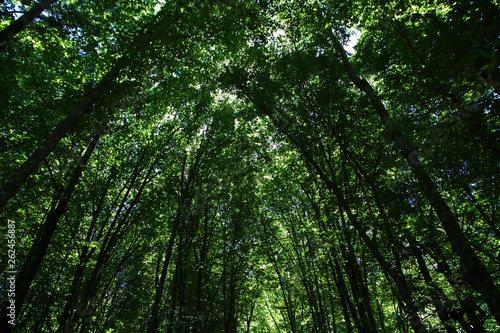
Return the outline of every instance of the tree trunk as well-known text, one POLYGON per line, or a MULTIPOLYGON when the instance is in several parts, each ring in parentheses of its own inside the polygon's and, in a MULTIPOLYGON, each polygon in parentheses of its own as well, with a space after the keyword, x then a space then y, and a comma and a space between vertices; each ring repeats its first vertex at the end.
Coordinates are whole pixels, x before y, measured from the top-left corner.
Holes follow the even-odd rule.
POLYGON ((432 301, 436 310, 436 312, 443 325, 448 333, 457 333, 457 331, 453 325, 449 322, 450 318, 447 310, 445 305, 442 301, 440 295, 446 297, 444 293, 434 282, 430 274, 424 259, 421 253, 421 251, 416 244, 416 240, 412 235, 408 235, 408 240, 411 248, 417 260, 418 267, 419 267, 425 283, 431 290, 430 292, 432 301))
MULTIPOLYGON (((131 224, 133 224, 134 220, 128 221, 130 217, 132 210, 136 205, 143 192, 151 174, 154 170, 159 154, 151 164, 136 194, 129 204, 128 208, 123 214, 120 214, 126 202, 134 184, 142 171, 145 170, 147 164, 151 157, 146 158, 146 162, 142 166, 138 163, 133 175, 132 180, 119 208, 116 213, 115 217, 109 227, 94 267, 83 292, 82 298, 77 308, 72 310, 67 319, 74 325, 77 324, 80 319, 87 314, 80 310, 87 307, 90 300, 95 296, 97 287, 100 282, 101 277, 111 258, 111 253, 120 239, 122 239, 131 224)), ((63 330, 62 325, 58 329, 63 330)))
MULTIPOLYGON (((340 217, 345 237, 345 241, 347 246, 347 253, 344 246, 342 246, 342 252, 344 257, 347 262, 345 269, 348 274, 349 279, 354 300, 356 301, 356 305, 360 314, 360 323, 362 327, 361 332, 377 332, 372 308, 369 300, 370 296, 367 290, 364 286, 363 278, 360 267, 357 261, 355 251, 352 244, 352 241, 348 234, 349 231, 343 214, 341 212, 340 217)), ((348 182, 346 175, 345 177, 345 182, 348 182)), ((345 174, 345 164, 343 168, 345 174)))
POLYGON ((387 272, 392 278, 396 284, 403 300, 410 319, 410 324, 417 333, 427 332, 427 330, 423 324, 418 314, 418 310, 414 305, 410 290, 404 277, 394 270, 391 264, 384 259, 379 250, 363 229, 359 223, 356 216, 352 212, 349 204, 342 195, 340 190, 324 173, 316 162, 310 157, 308 153, 298 142, 294 140, 309 163, 312 164, 326 184, 333 192, 340 204, 340 207, 345 210, 353 226, 356 230, 367 247, 378 262, 383 270, 387 272))
MULTIPOLYGON (((193 333, 197 333, 200 328, 201 320, 200 316, 201 314, 202 303, 203 293, 203 285, 204 281, 203 277, 205 269, 207 265, 207 258, 209 243, 209 231, 208 226, 209 222, 208 209, 208 204, 205 208, 205 212, 203 230, 203 240, 201 246, 200 254, 198 263, 199 267, 197 272, 196 293, 196 297, 195 314, 196 318, 193 329, 193 333)), ((252 309, 253 312, 253 306, 252 309)))
MULTIPOLYGON (((40 232, 30 251, 20 272, 16 290, 16 313, 20 314, 25 299, 28 293, 30 287, 42 262, 48 247, 59 222, 60 217, 66 212, 66 208, 70 201, 72 195, 81 177, 84 167, 88 161, 99 139, 97 134, 87 148, 79 164, 74 171, 68 184, 61 198, 60 198, 56 208, 52 209, 48 214, 40 232)), ((9 333, 9 328, 5 327, 1 330, 9 333)), ((7 309, 7 304, 3 308, 7 309)))
MULTIPOLYGON (((268 240, 267 244, 268 248, 268 257, 273 267, 278 278, 279 287, 281 291, 286 310, 287 317, 290 324, 290 329, 292 333, 297 332, 296 325, 295 312, 294 314, 293 305, 289 302, 291 301, 287 292, 286 288, 284 284, 284 280, 282 276, 279 268, 277 262, 273 256, 273 252, 272 247, 270 242, 268 240)), ((269 233, 271 231, 265 229, 265 234, 269 233)))
MULTIPOLYGON (((88 245, 91 241, 99 215, 97 213, 93 216, 86 238, 86 242, 80 254, 80 261, 77 266, 73 275, 73 280, 71 285, 63 312, 58 316, 59 328, 66 328, 67 323, 71 310, 76 307, 76 303, 78 298, 78 293, 82 282, 85 268, 91 256, 92 252, 88 253, 90 249, 88 245)), ((115 165, 112 169, 104 190, 99 202, 96 212, 101 211, 112 180, 113 180, 117 173, 115 165)))
POLYGON ((26 13, 14 21, 0 32, 0 51, 7 43, 7 42, 13 39, 15 35, 22 31, 36 18, 47 8, 58 0, 44 0, 37 4, 31 9, 26 13))
MULTIPOLYGON (((184 182, 187 158, 187 154, 184 156, 180 180, 180 191, 179 205, 175 219, 173 224, 169 241, 167 247, 160 277, 158 283, 155 287, 155 295, 153 304, 146 331, 149 333, 156 333, 159 325, 159 313, 161 300, 165 285, 169 265, 178 231, 181 225, 183 219, 187 218, 188 211, 187 211, 191 201, 190 190, 198 169, 198 164, 201 157, 198 152, 194 165, 189 169, 187 182, 185 184, 184 182)), ((175 305, 173 302, 171 310, 175 310, 175 305)))
POLYGON ((359 321, 353 304, 349 295, 345 281, 338 260, 333 252, 333 249, 330 249, 331 253, 329 260, 329 263, 331 268, 332 274, 334 274, 335 283, 338 291, 343 311, 344 319, 348 333, 353 333, 353 327, 349 313, 350 311, 354 320, 359 332, 359 321), (336 259, 334 263, 332 257, 336 259))
POLYGON ((101 94, 110 89, 115 79, 121 70, 126 67, 128 60, 126 57, 120 59, 104 77, 94 89, 84 97, 82 102, 76 106, 73 110, 53 131, 47 138, 22 165, 7 181, 0 190, 0 211, 1 213, 9 201, 26 182, 29 178, 38 168, 41 164, 55 148, 62 138, 78 124, 84 114, 88 113, 93 104, 97 101, 101 94))
POLYGON ((271 120, 277 128, 283 128, 286 135, 290 140, 299 150, 306 161, 318 174, 337 199, 341 208, 345 211, 354 228, 361 238, 364 243, 380 265, 382 269, 390 275, 396 284, 406 307, 405 308, 408 313, 410 324, 416 333, 422 333, 427 331, 420 318, 417 307, 415 305, 405 278, 398 273, 387 260, 383 257, 375 243, 370 239, 358 221, 357 217, 352 211, 348 202, 344 197, 340 189, 325 173, 315 160, 311 156, 308 149, 302 143, 299 138, 291 134, 280 122, 280 120, 275 118, 271 109, 266 106, 259 103, 250 95, 245 90, 245 93, 252 103, 271 119, 271 120))
POLYGON ((362 91, 367 95, 386 129, 394 141, 409 164, 412 171, 419 183, 425 196, 429 201, 440 220, 453 250, 460 258, 462 264, 466 271, 466 279, 473 289, 480 293, 498 324, 500 324, 500 291, 496 286, 492 278, 463 233, 457 220, 451 210, 438 191, 437 187, 431 179, 424 168, 421 163, 417 158, 415 152, 411 146, 390 116, 376 92, 367 81, 357 76, 349 61, 348 57, 344 49, 338 40, 334 38, 334 44, 341 56, 346 70, 351 81, 362 91))
MULTIPOLYGON (((180 13, 168 22, 163 22, 160 18, 164 11, 160 11, 150 22, 158 22, 156 27, 152 28, 150 23, 145 24, 140 31, 137 37, 130 43, 129 48, 121 58, 120 57, 98 84, 87 93, 76 107, 72 111, 53 131, 46 139, 31 155, 22 165, 17 171, 13 173, 0 190, 0 213, 2 212, 9 201, 26 182, 29 178, 38 168, 44 160, 55 148, 62 138, 64 138, 81 120, 84 115, 89 113, 94 104, 103 94, 112 90, 114 81, 118 78, 121 71, 130 65, 131 61, 137 54, 145 49, 183 16, 186 12, 180 13)), ((111 112, 115 111, 113 105, 117 100, 110 103, 111 112)), ((180 35, 179 38, 185 38, 190 36, 180 35)))

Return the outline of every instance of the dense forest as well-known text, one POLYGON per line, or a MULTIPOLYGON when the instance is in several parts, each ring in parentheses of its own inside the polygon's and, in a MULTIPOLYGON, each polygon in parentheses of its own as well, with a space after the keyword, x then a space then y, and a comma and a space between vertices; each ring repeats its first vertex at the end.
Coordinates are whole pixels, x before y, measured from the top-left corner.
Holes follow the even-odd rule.
POLYGON ((416 332, 499 332, 500 320, 500 89, 500 3, 496 0, 459 1, 373 0, 153 0, 2 1, 0 15, 0 268, 1 332, 293 332, 371 333, 416 332))

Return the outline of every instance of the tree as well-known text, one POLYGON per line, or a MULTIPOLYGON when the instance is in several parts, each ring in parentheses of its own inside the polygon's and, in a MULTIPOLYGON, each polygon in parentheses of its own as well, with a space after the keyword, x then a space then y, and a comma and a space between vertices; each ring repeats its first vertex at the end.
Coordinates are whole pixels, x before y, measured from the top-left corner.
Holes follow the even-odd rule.
POLYGON ((498 209, 498 37, 495 28, 500 8, 493 2, 453 3, 338 1, 228 1, 106 2, 83 4, 79 2, 3 3, 0 30, 14 40, 2 44, 0 90, 0 166, 2 231, 9 237, 2 245, 1 274, 2 332, 109 332, 113 331, 168 332, 495 332, 500 321, 498 209), (24 12, 31 22, 12 33, 13 18, 24 12), (361 37, 351 53, 346 46, 355 33, 361 37), (47 6, 33 16, 38 5, 47 6))
POLYGON ((24 30, 25 30, 29 23, 30 23, 35 19, 48 7, 52 4, 58 0, 49 0, 38 3, 34 7, 14 21, 0 32, 0 49, 9 41, 13 39, 15 35, 24 30))

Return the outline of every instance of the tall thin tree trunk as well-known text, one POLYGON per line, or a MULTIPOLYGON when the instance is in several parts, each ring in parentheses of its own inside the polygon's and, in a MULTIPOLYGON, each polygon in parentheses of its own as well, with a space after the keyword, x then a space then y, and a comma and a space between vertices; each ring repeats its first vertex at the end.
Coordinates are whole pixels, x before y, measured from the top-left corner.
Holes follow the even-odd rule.
MULTIPOLYGON (((278 282, 285 305, 287 317, 290 324, 290 329, 292 333, 297 332, 295 313, 293 308, 293 304, 291 304, 291 300, 283 279, 281 272, 276 259, 273 255, 272 246, 271 244, 267 239, 266 244, 268 248, 268 258, 272 265, 278 278, 278 282)), ((264 224, 264 230, 266 234, 271 233, 264 224)), ((286 321, 285 317, 283 316, 285 320, 286 321)))
POLYGON ((483 324, 484 318, 480 318, 477 313, 480 309, 475 300, 470 299, 468 296, 464 296, 460 290, 461 282, 456 282, 456 275, 450 268, 446 260, 444 260, 441 251, 440 244, 436 244, 431 241, 426 245, 419 243, 417 244, 422 250, 430 254, 432 258, 437 264, 438 268, 437 271, 441 273, 446 278, 448 282, 455 291, 456 297, 460 303, 461 309, 449 312, 450 318, 454 319, 463 327, 466 332, 476 332, 481 333, 486 332, 483 324), (464 319, 466 315, 468 322, 464 319))
MULTIPOLYGON (((136 206, 141 195, 150 179, 150 176, 154 170, 159 154, 151 164, 136 194, 129 204, 128 208, 122 215, 120 214, 131 191, 133 186, 141 172, 146 169, 146 166, 151 157, 146 158, 145 164, 141 166, 139 163, 134 171, 131 182, 120 206, 117 211, 114 219, 109 228, 105 238, 102 243, 102 246, 95 264, 85 287, 80 303, 77 308, 72 310, 67 318, 72 325, 76 325, 81 317, 85 316, 82 312, 80 308, 87 308, 91 299, 95 296, 97 287, 101 280, 101 277, 111 258, 111 254, 117 243, 125 234, 129 227, 135 220, 128 221, 131 215, 132 209, 136 206)), ((64 329, 65 322, 58 329, 64 329)), ((81 325, 85 327, 85 322, 81 325)))
MULTIPOLYGON (((96 212, 93 217, 89 228, 87 234, 83 248, 80 255, 80 259, 73 275, 73 280, 71 285, 63 312, 58 316, 59 327, 66 329, 67 322, 72 309, 76 307, 76 303, 78 299, 78 294, 84 274, 85 268, 91 256, 92 252, 91 250, 89 254, 89 245, 92 239, 92 235, 95 231, 95 227, 99 216, 96 212)), ((116 166, 113 167, 109 176, 104 190, 99 201, 96 211, 97 212, 101 211, 107 195, 111 182, 117 174, 116 166)))
MULTIPOLYGON (((193 333, 197 333, 199 329, 202 322, 200 317, 201 313, 203 293, 203 277, 205 269, 207 265, 207 259, 209 243, 209 233, 208 226, 209 222, 208 209, 208 204, 205 208, 205 212, 203 230, 203 240, 201 246, 199 262, 198 261, 199 266, 197 274, 196 293, 196 302, 195 309, 196 317, 195 322, 193 328, 193 333)), ((253 312, 253 306, 252 309, 253 312)))
POLYGON ((362 300, 364 296, 361 292, 359 284, 359 270, 355 255, 352 246, 350 237, 346 234, 350 231, 347 227, 343 213, 340 213, 340 217, 342 222, 342 229, 344 233, 345 243, 341 245, 341 252, 343 257, 346 262, 344 269, 348 277, 353 299, 355 303, 359 317, 357 321, 358 329, 359 332, 364 332, 369 333, 370 329, 368 321, 368 316, 362 300), (347 252, 345 249, 347 246, 347 252))
POLYGON ((324 173, 316 162, 311 158, 306 150, 297 141, 295 142, 301 150, 308 162, 313 165, 327 185, 333 192, 340 204, 340 207, 345 211, 348 216, 350 221, 367 247, 378 262, 383 270, 387 272, 393 279, 404 302, 405 307, 408 312, 410 324, 417 333, 427 332, 427 330, 423 324, 418 314, 418 310, 414 304, 413 299, 405 278, 396 271, 389 262, 386 261, 372 240, 368 236, 359 223, 357 218, 353 213, 348 202, 344 198, 340 190, 324 173))
POLYGON ((449 322, 450 318, 448 314, 448 311, 442 301, 441 295, 445 296, 444 292, 435 284, 431 276, 421 252, 421 251, 416 244, 416 241, 412 234, 407 236, 411 248, 417 260, 418 267, 419 267, 425 283, 431 290, 430 291, 432 301, 436 310, 436 312, 442 323, 448 333, 457 333, 456 328, 449 322))
MULTIPOLYGON (((149 333, 156 333, 159 325, 159 312, 169 266, 178 231, 181 226, 183 219, 187 218, 188 211, 191 200, 190 189, 198 170, 198 164, 201 158, 200 153, 198 153, 195 162, 188 172, 188 178, 186 183, 184 179, 186 170, 187 154, 184 156, 181 173, 180 182, 180 193, 179 204, 172 228, 170 238, 167 247, 160 277, 158 283, 155 287, 155 295, 151 312, 147 325, 146 331, 149 333)), ((175 309, 175 303, 172 304, 172 309, 175 309)))
MULTIPOLYGON (((135 39, 131 41, 129 48, 124 53, 104 76, 99 83, 86 94, 80 102, 62 122, 58 124, 52 132, 21 166, 17 171, 13 173, 0 190, 0 213, 2 212, 9 201, 26 182, 29 178, 38 168, 44 160, 55 148, 62 138, 64 138, 81 120, 84 115, 89 113, 95 103, 103 94, 112 90, 115 81, 119 76, 121 71, 130 65, 132 59, 134 59, 138 52, 143 51, 155 40, 159 38, 162 34, 180 20, 188 11, 181 12, 168 22, 161 21, 162 9, 160 12, 149 22, 157 22, 153 24, 147 22, 142 28, 135 39)), ((112 107, 116 100, 110 103, 112 112, 117 111, 112 107)), ((190 36, 180 35, 179 38, 187 38, 190 36)))
POLYGON ((281 118, 276 118, 273 114, 272 108, 258 102, 245 89, 244 92, 251 102, 265 114, 268 115, 271 120, 277 128, 283 128, 284 133, 299 150, 306 161, 318 174, 325 184, 332 192, 339 202, 339 206, 345 211, 350 221, 364 243, 380 265, 382 269, 389 274, 397 286, 405 305, 405 310, 408 311, 408 316, 410 324, 416 333, 428 332, 418 313, 418 308, 416 307, 406 280, 404 276, 400 275, 382 255, 373 241, 369 238, 364 229, 360 224, 356 216, 351 209, 349 203, 345 198, 341 190, 327 175, 312 156, 304 144, 295 136, 291 134, 281 122, 281 118))
MULTIPOLYGON (((179 269, 180 269, 179 265, 175 265, 172 282, 171 293, 171 299, 169 316, 168 321, 168 325, 166 331, 168 333, 174 333, 174 329, 180 324, 180 320, 175 320, 176 311, 178 307, 177 304, 177 299, 179 292, 180 283, 179 282, 179 269)), ((179 311, 180 313, 180 308, 179 311)))
POLYGON ((7 43, 7 42, 13 39, 15 35, 26 29, 27 26, 35 19, 46 9, 58 0, 44 0, 35 5, 35 6, 26 13, 14 21, 0 32, 0 51, 7 43))
POLYGON ((47 138, 22 165, 7 181, 0 190, 0 211, 1 213, 9 201, 26 182, 29 178, 38 168, 41 164, 55 148, 62 138, 76 126, 84 114, 88 113, 92 106, 104 92, 111 88, 115 79, 123 68, 125 68, 129 60, 125 57, 120 59, 103 78, 95 88, 84 97, 82 102, 77 105, 73 110, 53 131, 47 138))
MULTIPOLYGON (((20 314, 25 299, 28 293, 30 287, 42 262, 48 247, 51 241, 58 224, 60 217, 66 212, 66 208, 70 201, 72 195, 81 177, 84 168, 96 146, 100 136, 96 135, 88 146, 80 162, 74 171, 68 184, 56 207, 51 210, 46 217, 44 225, 41 228, 39 234, 33 245, 19 274, 19 279, 16 284, 16 313, 20 314)), ((7 323, 8 327, 3 327, 2 332, 10 332, 12 326, 7 323)), ((7 307, 5 304, 2 309, 2 314, 7 307)))
POLYGON ((471 286, 481 295, 498 324, 500 324, 500 291, 494 282, 492 277, 488 272, 486 268, 475 252, 470 243, 463 233, 456 218, 422 165, 415 155, 415 152, 411 146, 390 116, 380 98, 370 84, 365 80, 357 75, 351 65, 348 57, 343 47, 338 40, 334 37, 334 44, 341 56, 344 66, 351 81, 362 91, 367 95, 386 129, 394 141, 409 164, 412 171, 419 183, 425 196, 429 201, 439 218, 454 252, 459 256, 462 264, 466 271, 466 279, 471 286))
POLYGON ((351 313, 356 326, 359 332, 359 322, 358 317, 353 304, 349 295, 345 281, 340 267, 339 260, 336 258, 332 247, 331 251, 331 255, 329 259, 329 263, 331 267, 332 274, 334 274, 335 281, 337 289, 339 293, 341 303, 343 310, 344 320, 346 324, 347 330, 348 333, 353 333, 353 327, 349 313, 351 313))

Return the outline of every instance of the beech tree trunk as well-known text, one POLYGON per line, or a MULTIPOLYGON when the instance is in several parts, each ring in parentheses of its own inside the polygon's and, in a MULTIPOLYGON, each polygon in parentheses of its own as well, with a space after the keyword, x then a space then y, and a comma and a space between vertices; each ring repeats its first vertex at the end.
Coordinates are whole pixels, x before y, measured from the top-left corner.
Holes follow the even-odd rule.
POLYGON ((47 8, 58 0, 45 0, 47 1, 42 1, 36 5, 26 13, 14 21, 0 32, 0 51, 7 43, 7 42, 13 39, 15 35, 26 29, 27 26, 35 19, 47 8))
POLYGON ((84 97, 81 103, 76 106, 73 110, 53 131, 46 139, 7 181, 0 190, 0 211, 1 213, 9 201, 26 182, 29 178, 38 168, 41 164, 55 148, 62 138, 76 126, 82 118, 84 114, 88 113, 92 106, 105 91, 110 89, 115 79, 123 68, 125 68, 128 62, 128 58, 121 58, 104 77, 95 88, 84 97))
MULTIPOLYGON (((129 49, 124 51, 124 55, 116 61, 115 65, 110 69, 97 85, 86 94, 81 101, 72 111, 52 132, 46 139, 31 155, 22 165, 17 171, 13 173, 0 190, 0 213, 2 212, 9 201, 26 182, 29 178, 38 168, 44 160, 55 148, 62 138, 64 138, 81 120, 84 115, 90 113, 94 104, 104 93, 112 90, 114 82, 119 76, 121 71, 130 65, 132 59, 134 59, 138 52, 142 51, 150 45, 152 41, 157 39, 178 21, 186 12, 180 13, 167 22, 160 21, 161 10, 150 22, 158 22, 156 27, 152 28, 150 23, 145 24, 140 31, 135 39, 131 41, 129 49)), ((114 105, 117 100, 115 100, 110 103, 111 112, 113 112, 114 105)), ((181 35, 177 38, 185 38, 190 37, 185 35, 181 35)))
POLYGON ((451 210, 438 191, 437 187, 431 179, 422 165, 417 159, 415 151, 394 122, 377 94, 368 82, 362 78, 358 77, 351 65, 347 55, 344 49, 338 40, 334 39, 334 44, 341 56, 344 66, 351 81, 362 91, 367 95, 386 129, 394 141, 409 164, 412 171, 421 186, 423 193, 430 203, 439 218, 454 252, 458 255, 466 271, 466 279, 473 289, 480 293, 498 324, 500 324, 500 291, 480 259, 476 254, 470 243, 463 233, 457 220, 451 210))
MULTIPOLYGON (((194 165, 189 169, 187 181, 184 184, 184 178, 186 170, 187 155, 184 156, 180 180, 181 181, 180 188, 179 208, 178 208, 172 228, 168 244, 166 249, 165 256, 159 280, 155 286, 155 295, 150 316, 147 325, 147 333, 156 333, 159 325, 159 316, 161 299, 163 295, 169 266, 178 232, 182 222, 187 216, 191 199, 190 193, 191 186, 197 173, 199 163, 201 156, 198 152, 194 165)), ((171 310, 175 310, 175 302, 173 302, 171 310)))
MULTIPOLYGON (((60 217, 64 214, 69 203, 72 195, 81 177, 84 168, 96 146, 100 136, 96 135, 88 146, 82 158, 73 173, 70 180, 63 193, 56 207, 51 210, 46 217, 44 225, 40 229, 39 234, 30 251, 19 274, 19 279, 16 285, 16 318, 21 312, 24 301, 28 293, 30 287, 42 262, 48 247, 51 241, 58 224, 60 217)), ((8 326, 2 328, 2 332, 10 332, 12 326, 5 321, 4 324, 8 326)), ((2 313, 7 308, 7 304, 2 307, 2 313)))
MULTIPOLYGON (((305 160, 318 174, 337 199, 341 208, 345 211, 350 221, 364 243, 385 272, 389 274, 397 286, 404 303, 410 324, 416 333, 424 333, 428 332, 419 315, 405 278, 397 272, 387 260, 383 257, 375 243, 370 239, 361 225, 360 225, 356 216, 352 211, 349 203, 345 198, 340 189, 327 175, 312 156, 309 151, 299 137, 289 132, 283 123, 280 115, 275 116, 272 107, 258 102, 252 94, 244 88, 239 87, 252 103, 263 112, 263 114, 267 115, 276 127, 282 130, 295 147, 300 151, 305 160)), ((342 47, 343 54, 347 57, 342 47)))

